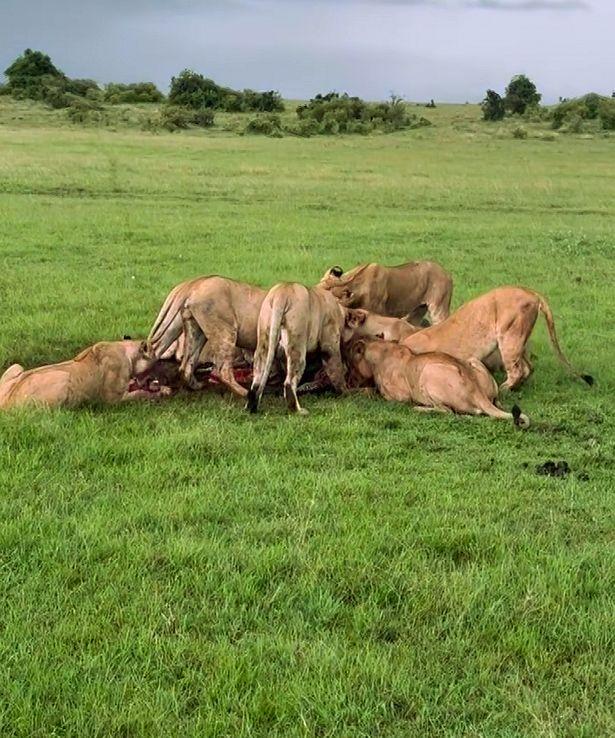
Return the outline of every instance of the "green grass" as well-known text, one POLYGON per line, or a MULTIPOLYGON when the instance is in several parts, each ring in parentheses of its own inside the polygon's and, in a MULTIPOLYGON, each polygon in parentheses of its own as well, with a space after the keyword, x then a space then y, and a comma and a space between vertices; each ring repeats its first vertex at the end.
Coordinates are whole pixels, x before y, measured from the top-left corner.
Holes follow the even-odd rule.
POLYGON ((613 138, 512 139, 503 127, 480 125, 476 106, 441 107, 426 112, 437 124, 433 128, 388 136, 272 140, 217 132, 156 135, 63 127, 32 106, 30 119, 16 120, 14 104, 0 98, 0 288, 2 296, 1 365, 18 360, 28 366, 69 357, 95 340, 145 335, 170 287, 184 278, 216 272, 267 285, 284 278, 313 283, 334 262, 348 268, 366 259, 392 264, 415 258, 437 258, 455 277, 454 305, 495 285, 520 282, 548 296, 564 349, 575 364, 597 377, 594 390, 572 381, 555 361, 542 324, 534 332, 535 373, 516 399, 534 421, 527 433, 493 420, 415 414, 405 407, 363 397, 305 399, 309 418, 286 417, 281 399, 265 397, 263 415, 249 417, 235 399, 198 395, 157 404, 49 412, 9 412, 0 417, 0 736, 64 736, 606 736, 615 733, 613 487, 615 452, 613 345, 615 312, 615 154, 613 138), (548 459, 567 459, 573 472, 566 480, 538 476, 534 467, 548 459))

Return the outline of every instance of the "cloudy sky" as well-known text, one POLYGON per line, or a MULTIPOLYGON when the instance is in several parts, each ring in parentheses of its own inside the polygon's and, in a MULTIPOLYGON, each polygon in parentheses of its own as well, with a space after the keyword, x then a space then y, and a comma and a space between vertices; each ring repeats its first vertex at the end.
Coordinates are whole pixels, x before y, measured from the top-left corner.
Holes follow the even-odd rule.
POLYGON ((610 94, 615 87, 615 0, 0 0, 0 69, 4 69, 26 46, 46 51, 63 71, 73 77, 91 77, 101 82, 151 80, 166 90, 171 76, 188 66, 223 84, 238 88, 279 89, 285 97, 302 98, 333 89, 379 100, 394 92, 412 100, 479 101, 488 86, 501 91, 513 74, 523 72, 532 77, 547 102, 592 91, 610 94))

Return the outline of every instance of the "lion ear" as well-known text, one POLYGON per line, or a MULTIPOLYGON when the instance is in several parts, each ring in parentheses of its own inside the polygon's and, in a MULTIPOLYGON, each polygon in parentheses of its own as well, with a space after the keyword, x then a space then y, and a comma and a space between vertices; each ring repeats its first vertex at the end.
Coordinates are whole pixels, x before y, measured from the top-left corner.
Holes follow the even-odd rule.
POLYGON ((329 274, 337 278, 341 277, 343 274, 343 269, 339 266, 334 266, 329 270, 329 274))
POLYGON ((345 322, 347 326, 352 328, 356 328, 365 323, 367 316, 367 312, 363 310, 359 309, 347 309, 345 322))

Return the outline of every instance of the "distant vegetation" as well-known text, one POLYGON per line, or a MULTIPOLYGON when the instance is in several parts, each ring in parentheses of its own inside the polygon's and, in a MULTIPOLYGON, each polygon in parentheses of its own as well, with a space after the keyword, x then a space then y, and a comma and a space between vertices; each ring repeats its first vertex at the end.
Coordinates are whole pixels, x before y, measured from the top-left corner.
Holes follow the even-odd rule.
MULTIPOLYGON (((481 104, 484 121, 500 121, 509 115, 535 121, 549 121, 552 128, 565 133, 591 133, 601 129, 606 131, 615 130, 615 91, 611 97, 602 96, 593 92, 572 100, 561 98, 559 104, 551 108, 540 107, 541 95, 532 81, 524 75, 518 75, 512 78, 503 97, 491 89, 487 90, 486 95, 481 104)), ((518 125, 513 132, 514 138, 526 138, 528 133, 518 125)))
POLYGON ((506 113, 522 115, 527 111, 538 107, 542 96, 538 92, 534 83, 526 75, 516 75, 510 80, 503 97, 493 90, 487 90, 486 96, 481 105, 484 119, 490 121, 495 121, 503 119, 506 113))
POLYGON ((580 133, 589 126, 598 124, 603 130, 615 130, 615 98, 611 98, 594 93, 589 93, 582 97, 561 102, 550 111, 549 116, 553 128, 564 130, 574 133, 580 133))
MULTIPOLYGON (((193 70, 185 69, 171 79, 168 98, 152 82, 112 83, 102 86, 94 80, 68 77, 44 52, 27 49, 4 71, 8 82, 0 87, 0 93, 21 100, 34 100, 64 112, 67 119, 76 124, 112 127, 139 127, 153 132, 161 130, 176 131, 195 127, 208 128, 215 124, 217 112, 222 116, 218 127, 241 134, 258 134, 272 137, 384 133, 430 126, 431 121, 413 112, 406 102, 395 96, 384 102, 369 102, 345 93, 331 92, 316 95, 293 111, 286 111, 283 99, 278 91, 237 90, 223 86, 193 70)), ((541 107, 542 95, 527 75, 516 75, 510 80, 503 94, 489 88, 481 105, 483 120, 495 122, 508 120, 504 128, 494 129, 519 139, 528 138, 528 131, 520 122, 553 129, 561 133, 586 134, 615 131, 615 91, 611 98, 593 93, 572 100, 561 98, 558 106, 541 107)), ((538 137, 552 141, 559 134, 543 131, 538 137)), ((435 102, 431 100, 423 107, 436 108, 435 102)))
POLYGON ((192 70, 185 69, 176 77, 172 77, 170 92, 168 98, 169 104, 195 109, 206 108, 231 112, 280 112, 284 110, 284 104, 280 94, 276 91, 257 92, 249 89, 239 91, 220 86, 212 80, 192 70))
POLYGON ((158 103, 164 101, 164 96, 152 82, 141 82, 139 83, 124 84, 118 83, 109 83, 104 90, 104 101, 113 104, 148 103, 158 103))
POLYGON ((40 51, 26 49, 5 71, 8 82, 1 91, 17 99, 30 99, 43 102, 54 108, 67 108, 69 118, 75 122, 84 122, 101 117, 101 103, 117 104, 124 103, 161 102, 165 97, 152 82, 143 82, 128 84, 111 83, 102 89, 96 81, 89 79, 71 79, 56 67, 48 55, 40 51))
POLYGON ((364 134, 377 130, 388 132, 409 128, 416 128, 432 124, 425 118, 409 113, 406 105, 401 98, 393 96, 388 102, 369 103, 357 97, 331 92, 324 95, 318 94, 306 104, 298 107, 296 112, 300 123, 299 128, 314 134, 360 133, 364 134))

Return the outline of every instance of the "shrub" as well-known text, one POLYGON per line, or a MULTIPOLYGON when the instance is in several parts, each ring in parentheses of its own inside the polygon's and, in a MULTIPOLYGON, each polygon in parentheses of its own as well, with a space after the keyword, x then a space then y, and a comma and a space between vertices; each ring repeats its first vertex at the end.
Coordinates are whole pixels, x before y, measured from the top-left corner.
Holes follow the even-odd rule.
POLYGON ((521 126, 517 126, 512 130, 512 134, 513 138, 518 139, 527 139, 528 135, 527 130, 521 126))
POLYGON ((98 85, 94 80, 88 79, 73 79, 67 78, 64 85, 65 91, 71 94, 82 97, 88 97, 91 99, 95 99, 101 96, 102 92, 98 85))
POLYGON ((549 114, 551 121, 552 128, 557 129, 567 123, 567 129, 570 130, 571 122, 577 127, 579 126, 577 119, 581 118, 581 121, 592 120, 599 118, 602 120, 600 112, 605 101, 610 99, 592 92, 579 98, 564 101, 553 108, 549 114))
POLYGON ((300 121, 312 121, 313 125, 306 129, 308 135, 315 133, 325 134, 346 133, 358 133, 365 134, 374 130, 391 131, 431 124, 424 118, 408 113, 407 107, 401 98, 394 96, 387 102, 368 103, 359 98, 333 92, 324 95, 318 94, 306 104, 298 107, 296 112, 300 121))
POLYGON ((282 124, 280 116, 274 113, 270 113, 257 116, 250 119, 246 125, 244 132, 250 134, 259 134, 278 137, 282 135, 282 124))
POLYGON ((280 112, 284 110, 284 105, 280 94, 273 90, 262 92, 247 89, 240 92, 217 84, 213 80, 206 78, 202 75, 191 70, 183 70, 178 77, 172 77, 169 99, 170 104, 196 109, 203 108, 210 108, 233 112, 251 111, 258 112, 280 112))
POLYGON ((157 103, 164 100, 164 96, 152 82, 139 82, 126 84, 118 83, 109 83, 106 87, 104 93, 104 101, 112 104, 157 103))
POLYGON ((542 96, 537 91, 535 84, 525 75, 516 75, 511 80, 505 91, 505 107, 513 114, 523 114, 528 107, 534 107, 539 105, 542 96))
POLYGON ((170 104, 188 108, 216 108, 225 95, 224 90, 213 81, 194 71, 185 68, 177 77, 173 77, 171 81, 171 87, 168 99, 170 104))
POLYGON ((196 111, 192 109, 175 105, 165 105, 161 110, 157 121, 151 121, 151 127, 157 125, 171 132, 190 128, 191 126, 204 127, 211 127, 214 123, 214 115, 213 111, 206 109, 196 111))
POLYGON ((8 81, 8 85, 12 95, 18 98, 43 99, 42 91, 45 83, 54 79, 67 80, 62 71, 55 67, 49 56, 42 52, 26 49, 22 55, 18 57, 13 62, 5 71, 8 81))
POLYGON ((583 131, 583 127, 584 122, 582 117, 576 113, 568 118, 566 129, 568 132, 577 134, 583 131))
POLYGON ((603 129, 608 130, 615 130, 615 98, 605 98, 600 101, 598 108, 598 115, 603 129))
MULTIPOLYGON (((227 91, 223 104, 224 109, 231 112, 227 106, 227 100, 230 98, 239 98, 242 110, 258 112, 282 112, 285 108, 280 94, 276 91, 257 92, 246 88, 243 92, 227 91)), ((233 99, 230 106, 237 105, 233 99)))
POLYGON ((294 135, 307 138, 319 134, 319 126, 318 122, 312 119, 299 119, 296 123, 286 127, 286 131, 291 134, 294 135))
POLYGON ((69 120, 74 123, 99 123, 104 121, 105 117, 101 107, 96 103, 85 98, 73 95, 67 93, 68 104, 66 113, 69 120))
POLYGON ((500 95, 493 90, 488 89, 485 97, 481 104, 484 120, 493 121, 498 121, 503 119, 505 115, 505 106, 504 101, 500 95))
POLYGON ((0 96, 4 96, 3 95, 7 96, 11 94, 11 91, 8 85, 4 84, 0 84, 0 96))
POLYGON ((192 117, 191 124, 198 127, 210 127, 214 125, 214 118, 215 120, 214 112, 210 109, 203 109, 192 112, 192 117))

